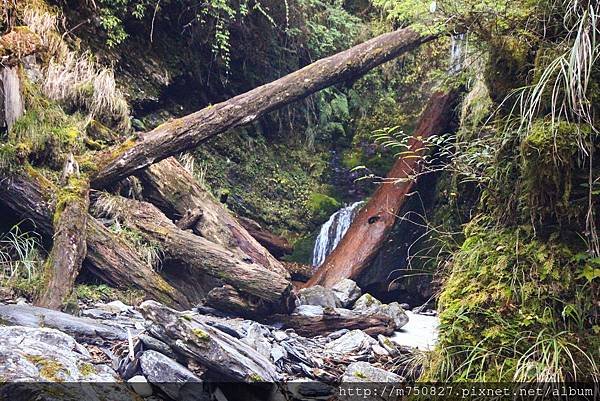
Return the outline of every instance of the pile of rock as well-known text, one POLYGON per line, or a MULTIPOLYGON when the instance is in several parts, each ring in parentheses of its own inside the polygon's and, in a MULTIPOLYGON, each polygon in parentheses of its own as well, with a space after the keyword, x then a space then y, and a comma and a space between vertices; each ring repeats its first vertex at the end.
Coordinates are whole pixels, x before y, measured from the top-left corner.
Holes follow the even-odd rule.
POLYGON ((396 330, 408 323, 408 316, 398 303, 383 304, 368 294, 363 294, 353 281, 345 280, 331 290, 317 286, 299 291, 297 308, 292 315, 321 319, 320 332, 302 335, 275 315, 268 323, 207 314, 205 308, 178 312, 154 301, 146 301, 136 308, 117 302, 96 305, 81 312, 81 317, 27 305, 0 305, 0 320, 5 326, 0 328, 0 359, 11 361, 0 365, 0 376, 9 381, 124 382, 108 395, 104 387, 100 394, 85 395, 88 400, 103 399, 116 400, 133 393, 156 400, 197 400, 201 394, 225 401, 231 388, 218 383, 235 381, 252 388, 254 396, 246 395, 247 399, 270 399, 274 388, 290 397, 306 398, 303 390, 322 395, 332 391, 332 384, 357 381, 404 381, 402 361, 407 359, 412 350, 394 344, 389 337, 350 326, 336 329, 338 323, 384 316, 388 326, 396 330), (321 382, 317 390, 307 390, 305 385, 281 387, 281 383, 299 383, 307 381, 321 382), (279 383, 276 387, 263 385, 256 387, 257 383, 279 383))

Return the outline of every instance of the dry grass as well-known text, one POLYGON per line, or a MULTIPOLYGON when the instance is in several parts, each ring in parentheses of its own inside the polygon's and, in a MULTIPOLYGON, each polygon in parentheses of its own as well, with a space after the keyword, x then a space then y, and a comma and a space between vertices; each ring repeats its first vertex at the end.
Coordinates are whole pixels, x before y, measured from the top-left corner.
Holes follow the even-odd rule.
POLYGON ((47 50, 48 62, 42 73, 41 86, 44 93, 48 98, 59 102, 69 108, 76 108, 88 113, 89 117, 100 121, 104 124, 123 131, 130 130, 129 107, 123 94, 117 87, 113 71, 98 64, 89 53, 78 54, 70 50, 62 36, 58 33, 57 22, 57 16, 49 10, 42 7, 26 6, 22 13, 24 23, 41 38, 43 44, 47 50))

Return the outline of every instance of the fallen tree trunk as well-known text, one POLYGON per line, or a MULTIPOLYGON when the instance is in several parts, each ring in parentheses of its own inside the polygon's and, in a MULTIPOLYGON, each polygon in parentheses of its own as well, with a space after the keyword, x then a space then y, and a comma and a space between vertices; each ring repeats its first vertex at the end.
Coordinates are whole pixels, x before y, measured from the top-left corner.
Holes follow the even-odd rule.
POLYGON ((206 305, 221 311, 234 315, 252 319, 267 316, 270 312, 270 307, 256 297, 243 296, 236 289, 229 285, 213 288, 208 294, 206 301, 206 305))
POLYGON ((439 135, 447 132, 451 127, 451 123, 454 117, 454 108, 461 91, 457 89, 445 93, 439 92, 432 95, 427 106, 420 119, 416 129, 409 141, 409 150, 411 154, 402 157, 397 160, 389 172, 386 180, 377 189, 366 205, 362 207, 357 216, 340 242, 307 283, 306 286, 321 285, 325 287, 331 287, 344 278, 355 279, 374 259, 396 221, 397 215, 404 204, 408 195, 413 189, 416 181, 415 177, 421 170, 421 158, 425 153, 423 139, 433 135, 439 135))
POLYGON ((244 229, 263 246, 275 257, 280 258, 293 252, 293 248, 285 238, 276 235, 266 230, 258 223, 250 218, 238 217, 239 222, 244 229))
POLYGON ((151 166, 139 173, 139 177, 142 183, 144 199, 155 205, 173 220, 178 220, 177 226, 182 229, 191 229, 197 234, 216 244, 224 247, 231 251, 239 251, 241 257, 249 257, 252 261, 265 267, 287 278, 289 275, 283 267, 264 247, 260 245, 224 206, 213 198, 177 160, 171 157, 151 166))
POLYGON ((163 254, 164 261, 169 263, 188 267, 197 273, 206 274, 221 280, 242 292, 253 295, 271 305, 272 310, 287 313, 291 307, 291 284, 285 277, 262 266, 249 259, 229 251, 225 248, 187 231, 181 230, 159 210, 150 203, 115 196, 103 195, 95 203, 94 207, 101 213, 105 211, 128 227, 139 231, 143 237, 159 246, 163 254))
POLYGON ((237 339, 219 330, 212 327, 191 315, 184 315, 155 302, 146 301, 140 307, 142 313, 147 320, 151 321, 149 328, 150 333, 170 346, 181 356, 186 359, 196 361, 214 371, 226 376, 230 380, 249 383, 264 382, 274 382, 281 379, 276 368, 270 361, 248 345, 237 339))
MULTIPOLYGON (((86 230, 87 252, 83 267, 105 282, 118 288, 127 289, 134 288, 144 291, 147 297, 155 299, 178 308, 186 308, 192 305, 186 296, 174 288, 148 266, 127 243, 104 227, 100 222, 90 216, 87 220, 86 230)), ((56 191, 52 183, 33 170, 28 168, 27 172, 11 175, 0 179, 0 203, 12 211, 17 218, 30 220, 40 234, 50 238, 53 234, 52 218, 53 202, 52 196, 56 191)))
POLYGON ((35 305, 53 309, 60 309, 67 297, 71 294, 75 280, 78 275, 87 252, 86 229, 88 217, 89 197, 89 189, 87 181, 74 177, 69 177, 67 185, 59 191, 59 200, 55 208, 54 217, 54 235, 52 249, 45 263, 43 280, 44 286, 35 305))
POLYGON ((277 315, 270 318, 273 322, 282 324, 282 328, 293 328, 297 334, 307 337, 312 337, 320 335, 326 335, 335 331, 343 329, 353 330, 356 329, 361 330, 370 335, 375 336, 379 334, 391 335, 397 327, 391 317, 380 314, 362 314, 358 312, 334 309, 330 311, 325 310, 323 314, 302 314, 296 313, 289 315, 277 315))
POLYGON ((163 124, 151 131, 101 154, 97 163, 101 167, 92 180, 92 187, 101 188, 118 181, 168 157, 198 146, 202 141, 240 125, 247 124, 270 112, 334 84, 359 77, 371 69, 437 37, 432 35, 423 35, 409 27, 384 34, 332 56, 320 60, 270 83, 263 85, 229 100, 206 108, 181 118, 163 124))

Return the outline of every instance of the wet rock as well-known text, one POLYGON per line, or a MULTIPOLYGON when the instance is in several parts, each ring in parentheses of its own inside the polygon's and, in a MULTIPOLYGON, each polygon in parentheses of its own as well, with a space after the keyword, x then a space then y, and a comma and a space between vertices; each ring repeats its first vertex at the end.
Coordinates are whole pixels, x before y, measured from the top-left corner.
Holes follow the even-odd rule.
POLYGON ((92 366, 89 353, 70 336, 57 330, 48 328, 32 328, 20 326, 0 326, 0 358, 3 362, 0 366, 0 376, 5 381, 12 381, 20 379, 28 379, 40 381, 98 381, 113 382, 117 380, 115 372, 107 366, 103 365, 92 366))
POLYGON ((364 294, 354 303, 353 310, 357 311, 366 312, 377 311, 382 304, 382 303, 370 294, 364 294))
POLYGON ((98 322, 93 319, 76 317, 68 314, 57 311, 44 308, 26 305, 0 305, 0 319, 5 324, 23 326, 36 328, 43 327, 54 328, 62 332, 69 334, 79 341, 88 343, 101 345, 108 341, 122 341, 127 339, 127 335, 125 330, 98 322))
POLYGON ((339 304, 343 307, 349 307, 356 301, 360 298, 361 294, 361 290, 358 286, 353 280, 348 279, 344 279, 332 287, 332 290, 334 294, 339 301, 339 304))
POLYGON ((288 335, 286 332, 278 330, 276 330, 272 332, 272 334, 274 338, 277 342, 280 342, 290 337, 288 335))
POLYGON ((393 319, 396 325, 396 330, 404 326, 409 322, 409 318, 402 307, 396 302, 391 303, 386 305, 381 305, 380 312, 388 316, 393 319))
POLYGON ((398 354, 399 352, 395 344, 387 337, 382 335, 378 335, 377 339, 381 347, 383 347, 389 354, 393 356, 398 354))
POLYGON ((353 330, 333 341, 326 344, 325 349, 330 352, 341 354, 361 353, 370 350, 371 346, 378 343, 374 339, 360 330, 353 330))
POLYGON ((246 337, 243 338, 242 341, 249 345, 257 351, 262 355, 268 358, 271 356, 271 350, 272 346, 267 337, 271 334, 268 329, 259 323, 253 322, 248 328, 246 337))
POLYGON ((98 309, 103 310, 109 313, 116 314, 118 314, 126 312, 132 309, 132 307, 123 303, 123 302, 122 302, 118 300, 103 304, 105 303, 99 303, 95 305, 98 309))
POLYGON ((328 339, 333 340, 337 339, 349 332, 349 329, 341 329, 329 334, 327 337, 328 339))
POLYGON ((410 305, 407 303, 401 303, 400 306, 405 310, 410 310, 410 305))
POLYGON ((194 390, 200 390, 202 381, 189 370, 185 367, 174 360, 158 352, 149 350, 143 353, 140 358, 140 363, 143 374, 149 382, 158 387, 172 399, 190 401, 199 398, 194 398, 201 394, 194 395, 194 390))
POLYGON ((137 337, 142 343, 146 350, 153 350, 172 358, 175 357, 174 353, 170 347, 165 343, 153 337, 149 336, 145 334, 142 334, 137 337))
POLYGON ((367 362, 355 362, 348 366, 342 378, 342 383, 355 382, 372 382, 374 383, 391 382, 399 383, 405 381, 402 377, 398 375, 376 367, 367 362))
POLYGON ((382 356, 389 356, 389 354, 387 350, 379 345, 380 344, 374 344, 372 347, 374 354, 382 356))
POLYGON ((300 305, 294 309, 293 314, 295 314, 310 317, 321 316, 323 313, 324 308, 322 306, 310 305, 300 305))
POLYGON ((153 392, 152 388, 144 376, 138 375, 127 380, 127 383, 130 385, 134 392, 142 397, 147 397, 152 396, 153 392))
POLYGON ((299 305, 311 305, 334 308, 338 306, 339 302, 334 293, 331 289, 326 288, 319 285, 316 285, 311 287, 305 288, 300 290, 297 295, 297 301, 299 305))
POLYGON ((271 350, 270 356, 273 361, 273 362, 277 363, 279 361, 285 359, 283 358, 287 358, 288 354, 286 350, 282 346, 278 344, 274 344, 271 350))

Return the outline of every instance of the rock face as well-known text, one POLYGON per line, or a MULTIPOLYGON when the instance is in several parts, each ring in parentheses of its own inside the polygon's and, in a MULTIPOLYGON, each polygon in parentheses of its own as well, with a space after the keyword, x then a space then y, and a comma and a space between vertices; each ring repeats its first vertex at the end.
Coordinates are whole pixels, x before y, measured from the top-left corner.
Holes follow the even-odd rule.
POLYGON ((0 320, 10 324, 35 328, 40 327, 45 327, 54 328, 70 335, 79 341, 94 344, 102 344, 108 341, 122 341, 127 339, 126 331, 122 329, 97 322, 96 320, 88 318, 81 318, 57 311, 26 305, 0 305, 0 320))
POLYGON ((402 377, 398 375, 376 367, 366 362, 356 362, 349 365, 342 378, 342 382, 373 382, 377 383, 388 382, 394 382, 398 383, 404 381, 402 377))
POLYGON ((95 364, 89 352, 72 337, 55 329, 45 328, 34 328, 19 326, 1 326, 0 331, 0 376, 5 383, 0 390, 0 399, 21 400, 56 400, 56 391, 64 395, 60 400, 79 400, 84 393, 86 401, 113 400, 129 400, 133 395, 125 386, 117 384, 118 376, 109 366, 102 364, 95 364), (15 383, 18 382, 54 382, 58 384, 47 385, 15 383), (103 383, 102 385, 78 386, 71 382, 103 383))
POLYGON ((192 398, 192 388, 199 389, 202 381, 189 370, 185 367, 172 359, 158 352, 150 350, 143 353, 140 358, 140 365, 143 373, 149 382, 158 387, 170 397, 176 400, 191 400, 199 398, 192 398))
POLYGON ((393 302, 389 304, 383 304, 378 300, 369 294, 368 293, 363 295, 355 302, 353 310, 363 313, 379 313, 390 317, 396 325, 396 330, 407 324, 409 319, 403 308, 402 308, 398 302, 393 302))
POLYGON ((334 308, 338 306, 340 302, 331 289, 326 288, 319 285, 316 285, 311 287, 302 289, 297 293, 297 298, 299 305, 311 305, 334 308))
POLYGON ((332 287, 332 290, 334 294, 339 301, 340 305, 345 308, 351 307, 354 302, 358 300, 361 295, 362 291, 354 281, 349 279, 344 279, 332 287))

